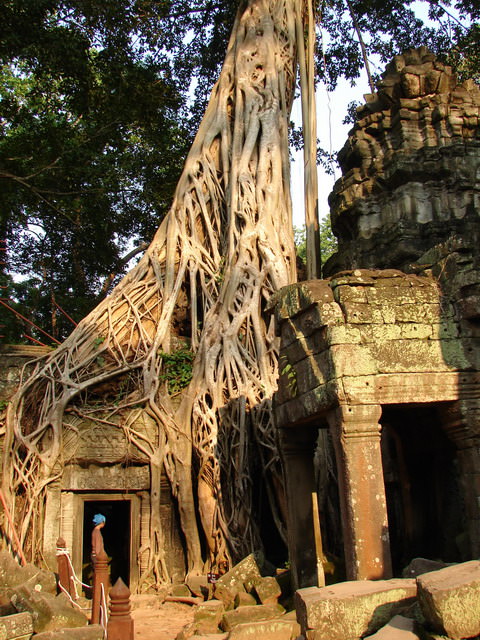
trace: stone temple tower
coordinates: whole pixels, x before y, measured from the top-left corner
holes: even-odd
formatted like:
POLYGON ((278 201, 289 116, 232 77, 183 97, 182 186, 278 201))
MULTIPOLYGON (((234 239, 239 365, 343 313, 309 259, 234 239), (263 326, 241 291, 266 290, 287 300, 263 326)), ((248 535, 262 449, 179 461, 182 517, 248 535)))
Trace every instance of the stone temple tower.
POLYGON ((368 95, 339 158, 343 174, 330 196, 332 226, 339 243, 338 252, 325 264, 325 280, 303 282, 283 289, 274 304, 281 345, 279 390, 276 395, 276 417, 287 486, 290 557, 298 586, 314 584, 315 559, 311 492, 318 492, 324 546, 344 555, 347 580, 396 576, 412 557, 421 556, 455 562, 480 557, 480 88, 471 80, 460 83, 451 69, 423 47, 395 57, 386 70, 375 94, 368 95), (320 491, 314 462, 330 446, 336 496, 341 512, 339 545, 326 501, 332 486, 320 491))

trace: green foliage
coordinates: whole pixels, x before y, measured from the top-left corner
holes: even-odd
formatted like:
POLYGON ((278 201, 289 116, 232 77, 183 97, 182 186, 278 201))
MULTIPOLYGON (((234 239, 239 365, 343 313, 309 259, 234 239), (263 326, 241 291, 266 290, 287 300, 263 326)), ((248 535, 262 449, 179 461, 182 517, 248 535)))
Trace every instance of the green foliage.
MULTIPOLYGON (((331 255, 336 252, 338 243, 332 232, 329 215, 320 220, 320 243, 322 266, 331 255)), ((306 264, 306 231, 305 226, 294 228, 294 239, 297 255, 299 257, 303 264, 306 264)))
MULTIPOLYGON (((123 0, 94 0, 85 4, 69 0, 6 0, 0 4, 0 133, 0 241, 6 241, 8 262, 0 268, 4 275, 15 273, 32 285, 21 301, 13 282, 4 293, 48 332, 62 340, 74 326, 57 308, 57 304, 79 322, 128 268, 124 256, 134 246, 149 242, 161 219, 168 210, 192 133, 185 106, 190 82, 208 52, 209 43, 229 29, 235 13, 227 20, 228 3, 208 13, 209 3, 203 0, 192 7, 186 1, 158 2, 123 0), (222 14, 216 29, 205 31, 205 25, 222 14), (193 41, 186 44, 186 32, 193 41)), ((9 320, 8 335, 2 331, 9 341, 20 341, 25 328, 13 315, 9 320)))
POLYGON ((96 337, 93 342, 94 348, 94 349, 98 349, 101 344, 105 341, 105 337, 103 336, 96 337))
MULTIPOLYGON (((213 4, 208 0, 88 0, 4 0, 0 7, 0 243, 7 242, 7 263, 0 266, 1 293, 23 314, 61 341, 74 327, 59 307, 77 322, 86 315, 127 270, 129 249, 148 242, 170 205, 182 164, 223 59, 238 0, 220 0, 213 4), (190 95, 194 79, 195 97, 190 95)), ((425 25, 415 12, 420 3, 405 0, 324 0, 317 4, 317 20, 324 45, 318 46, 317 75, 332 90, 342 76, 354 83, 364 65, 357 31, 352 27, 355 18, 370 58, 375 54, 384 63, 404 48, 425 44, 458 68, 462 76, 480 77, 480 5, 472 0, 424 0, 435 26, 425 25)), ((25 332, 43 341, 41 335, 2 309, 0 333, 11 342, 22 342, 25 332)), ((318 161, 330 168, 333 159, 319 145, 318 161)), ((302 144, 298 132, 292 131, 293 144, 302 144)))
POLYGON ((164 352, 163 351, 158 354, 162 357, 163 364, 163 368, 159 377, 161 381, 167 383, 168 394, 173 395, 179 392, 189 384, 192 378, 193 365, 194 357, 194 353, 186 347, 183 347, 170 353, 164 352))
POLYGON ((330 89, 334 89, 340 78, 348 78, 354 85, 364 64, 357 32, 353 27, 354 18, 364 41, 368 58, 375 56, 384 64, 397 54, 410 47, 427 46, 436 53, 444 57, 456 50, 456 55, 450 57, 450 62, 461 66, 464 60, 471 60, 470 73, 477 74, 479 69, 478 38, 478 22, 480 10, 478 2, 470 0, 426 0, 422 3, 411 0, 322 0, 317 7, 324 45, 318 47, 317 64, 319 75, 330 89), (427 25, 418 11, 425 7, 432 22, 427 25))
POLYGON ((296 371, 292 364, 288 362, 285 356, 281 356, 280 360, 280 373, 282 376, 286 376, 288 383, 289 390, 292 397, 296 397, 298 390, 297 378, 296 371))

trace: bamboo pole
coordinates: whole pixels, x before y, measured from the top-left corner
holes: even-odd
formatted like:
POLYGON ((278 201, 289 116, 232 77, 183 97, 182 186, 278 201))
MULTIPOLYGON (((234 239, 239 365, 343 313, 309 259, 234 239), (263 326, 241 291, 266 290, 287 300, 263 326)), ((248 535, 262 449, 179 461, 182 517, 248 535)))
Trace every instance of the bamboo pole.
POLYGON ((325 576, 323 564, 324 556, 323 552, 321 530, 319 513, 317 492, 311 493, 312 499, 312 512, 315 544, 317 567, 318 586, 320 587, 325 586, 325 576))

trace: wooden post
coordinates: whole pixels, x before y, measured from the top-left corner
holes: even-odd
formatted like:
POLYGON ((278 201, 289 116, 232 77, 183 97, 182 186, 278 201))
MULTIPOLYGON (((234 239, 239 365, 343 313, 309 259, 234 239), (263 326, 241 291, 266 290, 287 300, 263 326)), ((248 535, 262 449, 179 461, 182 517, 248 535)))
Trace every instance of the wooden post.
POLYGON ((311 496, 312 498, 312 504, 313 526, 314 531, 316 555, 317 565, 318 587, 322 587, 325 586, 325 576, 323 564, 324 559, 319 512, 318 505, 318 497, 316 492, 312 492, 311 496))
POLYGON ((68 556, 68 552, 66 548, 66 543, 63 538, 59 537, 56 544, 57 548, 57 561, 59 581, 59 586, 67 592, 73 600, 76 600, 76 593, 73 578, 72 568, 68 556))
POLYGON ((106 605, 109 581, 109 576, 108 557, 103 549, 97 554, 94 569, 92 604, 91 624, 98 624, 102 622, 104 623, 107 615, 106 605), (101 607, 104 607, 103 618, 101 621, 101 607))
POLYGON ((134 622, 130 614, 130 591, 121 578, 118 578, 114 586, 110 591, 110 615, 107 627, 107 640, 134 640, 134 622))

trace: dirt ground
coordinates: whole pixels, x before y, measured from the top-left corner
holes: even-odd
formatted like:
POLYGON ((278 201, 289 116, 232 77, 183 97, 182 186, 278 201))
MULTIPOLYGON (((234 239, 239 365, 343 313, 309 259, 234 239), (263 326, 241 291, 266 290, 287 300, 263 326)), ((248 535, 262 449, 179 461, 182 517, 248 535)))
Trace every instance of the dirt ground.
POLYGON ((174 640, 179 631, 188 623, 193 621, 194 606, 173 602, 165 602, 156 608, 148 608, 142 607, 136 608, 131 612, 134 619, 135 640, 174 640))

